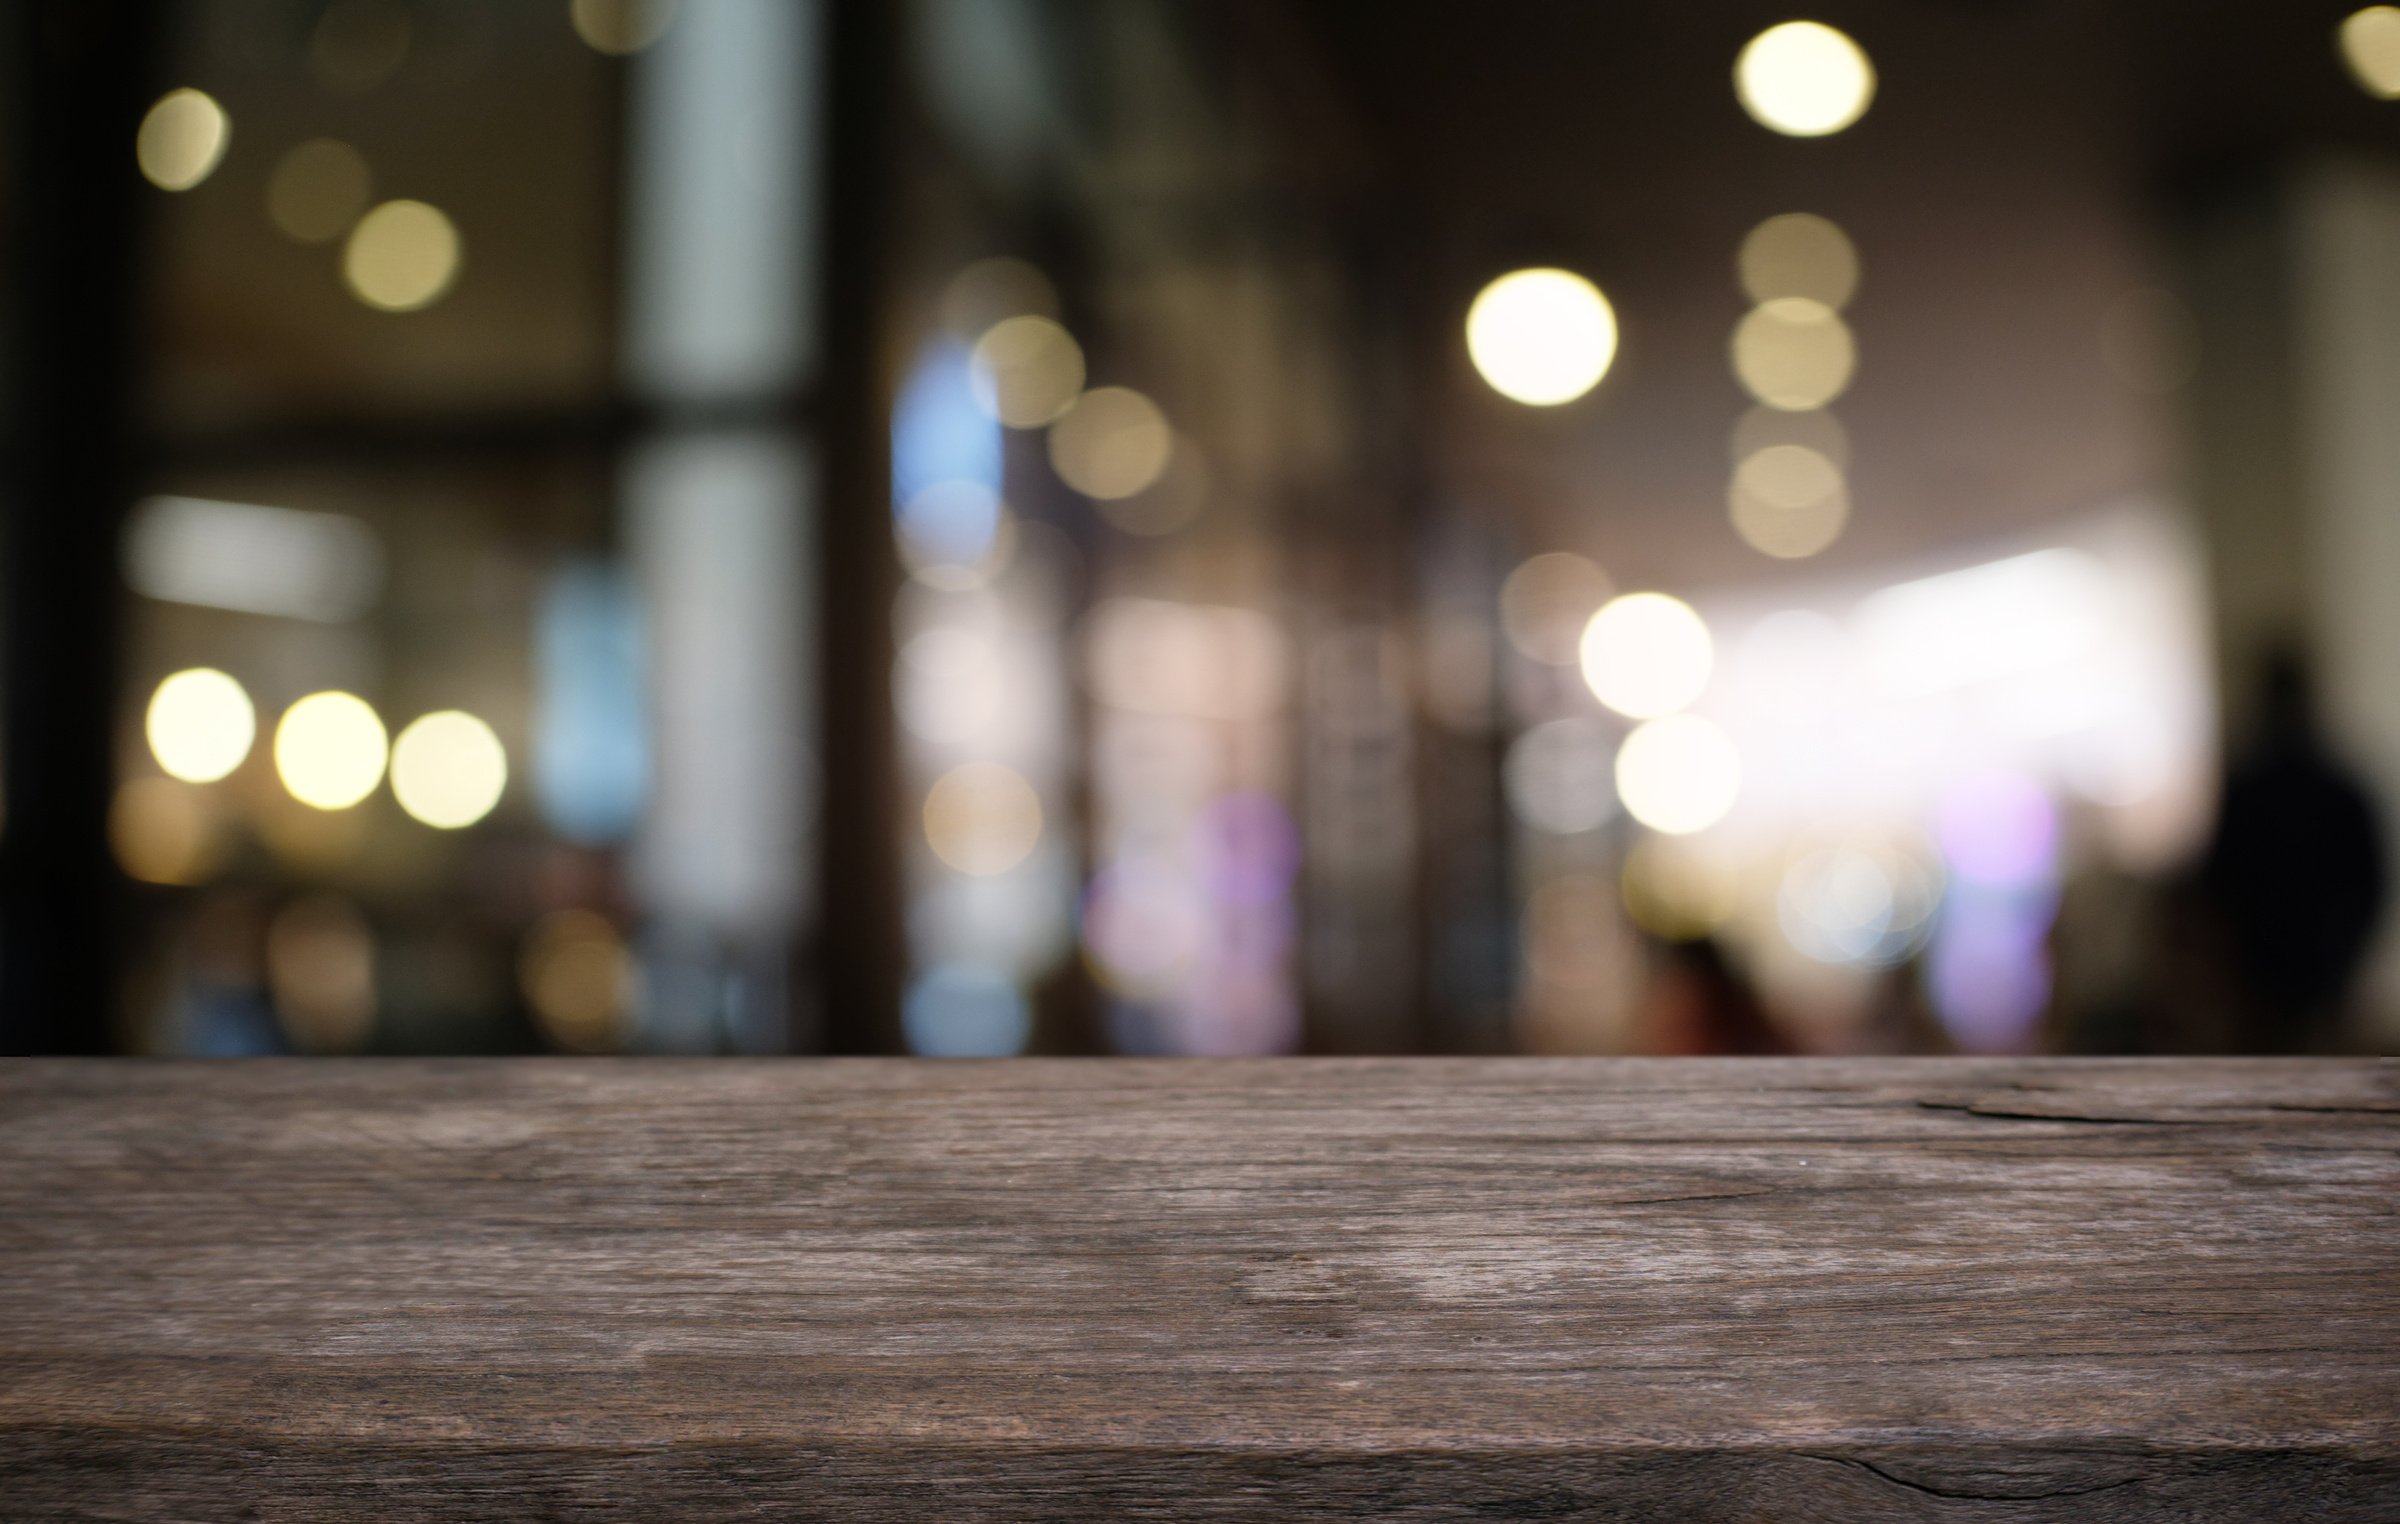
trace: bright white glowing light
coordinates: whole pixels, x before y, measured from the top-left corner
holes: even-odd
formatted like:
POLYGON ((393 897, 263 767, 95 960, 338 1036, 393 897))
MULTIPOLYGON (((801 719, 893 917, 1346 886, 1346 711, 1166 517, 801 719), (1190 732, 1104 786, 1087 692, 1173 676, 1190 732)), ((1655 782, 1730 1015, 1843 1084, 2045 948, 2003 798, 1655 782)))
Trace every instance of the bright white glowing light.
POLYGON ((366 613, 380 596, 385 576, 385 552, 379 536, 363 522, 341 515, 185 497, 161 496, 144 500, 133 513, 122 540, 122 567, 129 586, 145 596, 165 601, 328 623, 342 623, 366 613))
POLYGON ((1680 835, 1701 831, 1721 820, 1732 808, 1741 790, 1741 763, 1733 742, 1719 726, 1703 717, 1685 714, 1653 720, 1634 729, 1618 752, 1615 769, 1618 791, 1628 812, 1641 823, 1665 834, 1680 835))
POLYGON ((248 694, 237 680, 217 669, 193 668, 170 675, 156 688, 145 714, 145 734, 156 761, 171 776, 192 783, 212 782, 229 774, 247 757, 255 736, 255 712, 248 694))
POLYGON ((1478 372, 1495 390, 1518 402, 1536 406, 1557 406, 1583 395, 1601 380, 1611 366, 1618 344, 1617 324, 1610 303, 1591 282, 1567 270, 1543 268, 1514 271, 1489 283, 1472 303, 1466 326, 1469 354, 1478 372))
POLYGON ((383 203, 362 217, 352 230, 344 252, 343 273, 352 291, 363 303, 385 311, 404 312, 422 309, 439 300, 453 284, 461 266, 461 241, 453 222, 439 209, 415 200, 396 200, 383 203))
POLYGON ((381 780, 388 755, 387 732, 372 708, 356 696, 340 691, 325 691, 306 696, 288 708, 278 725, 274 745, 275 766, 287 790, 302 803, 321 810, 344 810, 363 800, 381 780))
POLYGON ((1662 592, 1624 594, 1601 608, 1585 627, 1579 651, 1585 683, 1604 705, 1631 718, 1645 719, 1668 714, 1692 704, 1706 686, 1713 666, 1713 646, 1707 626, 1690 606, 1662 592))
POLYGON ((1767 29, 1744 47, 1735 68, 1736 92, 1743 106, 1759 124, 1789 136, 1814 137, 1836 133, 1857 121, 1870 106, 1877 85, 1873 67, 1859 46, 1843 32, 1816 22, 1792 21, 1767 29))
POLYGON ((2367 93, 2381 99, 2400 99, 2400 8, 2382 5, 2366 7, 2350 15, 2340 24, 2337 34, 2338 47, 2355 80, 2367 93))
POLYGON ((198 89, 184 88, 169 92, 151 107, 137 131, 136 154, 141 173, 154 184, 169 191, 186 191, 205 181, 221 162, 230 138, 229 118, 215 99, 198 89))
POLYGON ((2103 568, 2085 551, 2056 547, 1882 589, 1861 602, 1852 620, 1878 685, 1892 698, 1917 698, 2072 660, 2092 649, 2109 629, 2109 581, 2103 568))
POLYGON ((505 788, 508 772, 505 748, 487 723, 472 714, 452 709, 424 715, 404 728, 394 744, 391 758, 392 788, 401 807, 416 820, 440 829, 460 829, 482 819, 497 803, 505 788))

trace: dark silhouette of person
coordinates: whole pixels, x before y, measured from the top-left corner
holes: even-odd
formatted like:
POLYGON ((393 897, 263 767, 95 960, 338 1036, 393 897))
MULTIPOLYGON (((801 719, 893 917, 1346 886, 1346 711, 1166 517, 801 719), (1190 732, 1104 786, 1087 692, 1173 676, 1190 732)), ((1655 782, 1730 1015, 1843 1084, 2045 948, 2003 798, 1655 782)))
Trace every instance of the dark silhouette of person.
POLYGON ((2388 874, 2379 808, 2362 783, 2334 752, 2319 724, 2308 672, 2295 652, 2279 649, 2264 666, 2259 727, 2251 746, 2229 765, 2213 843, 2202 866, 2201 885, 2223 934, 2237 997, 2236 1040, 2247 1052, 2291 1052, 2329 1047, 2388 890, 2388 874))
POLYGON ((1791 1053, 1792 1045, 1772 1023, 1751 986, 1713 938, 1666 943, 1645 999, 1644 1023, 1653 1049, 1671 1054, 1770 1055, 1791 1053))

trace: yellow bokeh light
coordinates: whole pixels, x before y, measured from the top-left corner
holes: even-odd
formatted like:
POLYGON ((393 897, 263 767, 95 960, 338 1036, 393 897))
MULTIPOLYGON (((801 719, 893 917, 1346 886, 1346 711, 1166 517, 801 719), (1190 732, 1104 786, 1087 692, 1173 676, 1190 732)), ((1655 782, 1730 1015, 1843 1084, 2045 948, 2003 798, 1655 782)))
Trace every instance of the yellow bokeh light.
POLYGON ((929 790, 922 812, 927 841, 937 858, 956 871, 977 877, 1004 873, 1024 860, 1038 842, 1044 823, 1039 797, 1029 783, 1014 770, 996 762, 967 762, 945 773, 929 790))
POLYGON ((567 909, 546 916, 530 931, 519 960, 519 983, 538 1026, 555 1046, 578 1052, 604 1052, 620 1048, 629 1034, 631 1010, 638 980, 637 966, 616 929, 607 919, 587 909, 567 909))
POLYGON ((1694 702, 1706 686, 1713 666, 1713 644, 1706 624, 1690 606, 1666 593, 1640 592, 1618 596, 1600 609, 1585 627, 1580 644, 1581 669, 1588 687, 1603 704, 1625 716, 1640 719, 1669 714, 1694 702))
POLYGON ((1086 367, 1082 349, 1065 329, 1048 317, 1026 314, 998 321, 976 341, 972 353, 972 386, 977 403, 989 415, 1010 428, 1039 428, 1059 418, 1076 402, 1085 381, 1086 367))
POLYGON ((129 780, 115 792, 107 827, 113 853, 127 875, 139 881, 164 885, 191 885, 206 881, 224 864, 227 844, 221 824, 206 792, 173 778, 148 777, 129 780))
POLYGON ((997 256, 972 262, 958 272, 945 288, 941 306, 943 325, 958 337, 971 343, 990 332, 998 323, 1015 317, 1032 316, 1055 321, 1060 311, 1055 286, 1039 269, 1024 260, 1008 256, 997 256))
POLYGON ((1679 713, 1641 724, 1628 736, 1617 754, 1615 772, 1619 795, 1629 814, 1641 823, 1665 834, 1680 835, 1701 831, 1723 819, 1739 797, 1741 768, 1737 749, 1721 727, 1701 716, 1679 713))
POLYGON ((641 51, 656 42, 673 20, 676 9, 675 0, 571 0, 569 8, 571 25, 582 40, 597 51, 612 55, 627 55, 641 51))
POLYGON ((1766 219, 1747 236, 1739 252, 1738 267, 1743 288, 1756 303, 1787 297, 1806 298, 1838 310, 1847 304, 1856 291, 1861 273, 1855 247, 1840 227, 1825 218, 1807 213, 1789 213, 1766 219))
POLYGON ((1762 553, 1785 560, 1814 555, 1831 544, 1845 525, 1849 511, 1848 487, 1839 466, 1822 454, 1798 444, 1768 445, 1744 459, 1736 469, 1728 497, 1733 524, 1744 540, 1762 553))
POLYGON ((1468 349, 1475 368, 1488 384, 1510 399, 1533 406, 1557 406, 1584 395, 1604 377, 1613 362, 1618 342, 1617 324, 1610 303, 1590 281, 1564 269, 1542 268, 1514 271, 1487 284, 1471 306, 1466 325, 1468 349))
POLYGON ((1816 22, 1796 21, 1774 26, 1753 39, 1741 52, 1735 68, 1736 93, 1742 105, 1759 124, 1789 136, 1814 137, 1838 132, 1858 120, 1870 106, 1877 85, 1873 67, 1859 46, 1843 32, 1816 22))
POLYGON ((1083 394, 1051 428, 1048 437, 1049 458, 1060 479, 1088 497, 1105 500, 1133 497, 1160 481, 1173 449, 1173 434, 1157 405, 1141 393, 1122 387, 1102 387, 1083 394))
POLYGON ((303 243, 325 243, 339 237, 357 221, 370 200, 373 174, 357 148, 339 140, 319 138, 298 145, 281 156, 266 187, 269 219, 285 234, 303 243))
POLYGON ((459 829, 477 822, 495 807, 505 788, 508 772, 505 748, 486 721, 464 711, 450 710, 423 715, 402 729, 391 750, 391 772, 394 795, 405 812, 422 823, 441 829, 459 829))
POLYGON ((317 896, 294 901, 270 921, 266 942, 266 973, 277 1019, 296 1047, 308 1052, 348 1052, 363 1047, 371 1033, 376 1014, 375 949, 372 930, 356 907, 335 896, 317 896))
POLYGON ((1847 325, 1831 307, 1808 298, 1788 297, 1767 301, 1752 310, 1737 328, 1732 347, 1734 371, 1744 386, 1761 403, 1789 412, 1822 408, 1846 391, 1856 366, 1855 342, 1847 325))
POLYGON ((343 274, 353 293, 364 303, 387 312, 417 311, 439 300, 457 279, 462 259, 461 239, 450 219, 435 207, 411 199, 385 202, 363 216, 351 231, 343 259, 343 274))
POLYGON ((300 802, 320 810, 341 810, 355 805, 372 792, 383 775, 388 754, 386 729, 371 707, 358 697, 341 691, 325 691, 306 696, 287 709, 277 727, 274 743, 275 767, 288 792, 300 802))
POLYGON ((153 184, 170 191, 187 191, 205 181, 221 162, 230 140, 230 121, 221 106, 209 95, 197 89, 181 88, 168 92, 148 110, 137 132, 136 155, 140 171, 153 184))
POLYGON ((2336 31, 2339 49, 2356 82, 2371 95, 2381 99, 2400 99, 2400 8, 2379 5, 2361 9, 2345 19, 2336 31))
POLYGON ((193 668, 170 675, 156 688, 145 714, 145 738, 161 768, 175 778, 194 783, 211 782, 229 775, 247 756, 255 737, 256 719, 252 702, 238 680, 213 668, 193 668))
POLYGON ((1500 589, 1501 627, 1512 645, 1527 658, 1551 665, 1566 666, 1575 664, 1582 632, 1595 611, 1608 600, 1614 588, 1606 572, 1587 558, 1569 552, 1551 552, 1533 556, 1513 570, 1500 589))

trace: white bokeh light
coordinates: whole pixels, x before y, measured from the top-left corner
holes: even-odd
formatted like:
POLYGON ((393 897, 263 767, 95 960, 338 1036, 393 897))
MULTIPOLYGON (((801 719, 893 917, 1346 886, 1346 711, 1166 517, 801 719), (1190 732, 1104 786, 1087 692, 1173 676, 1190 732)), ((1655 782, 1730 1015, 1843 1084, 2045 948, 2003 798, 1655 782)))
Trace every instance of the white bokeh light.
POLYGON ((1792 21, 1767 29, 1744 47, 1735 68, 1737 98, 1753 118, 1766 127, 1789 136, 1814 137, 1836 133, 1857 121, 1871 104, 1877 84, 1873 67, 1860 47, 1844 33, 1818 22, 1792 21))
POLYGON ((1715 824, 1731 810, 1740 792, 1742 772, 1738 751, 1722 727, 1700 716, 1684 714, 1650 721, 1634 729, 1620 749, 1615 764, 1617 788, 1628 813, 1641 823, 1665 834, 1691 834, 1715 824))
POLYGON ((159 683, 145 714, 145 735, 161 768, 175 778, 194 783, 212 782, 229 774, 247 757, 255 735, 255 714, 251 701, 239 681, 213 667, 181 670, 159 683))
POLYGON ((1499 277, 1484 288, 1470 308, 1466 328, 1470 356, 1479 374, 1496 390, 1515 401, 1535 406, 1556 406, 1584 395, 1603 378, 1613 361, 1619 340, 1614 311, 1593 283, 1565 269, 1524 269, 1499 277))
POLYGON ((408 815, 437 829, 459 829, 479 821, 496 806, 505 788, 508 772, 505 748, 486 721, 464 711, 449 710, 423 715, 402 730, 394 744, 390 763, 394 795, 408 815))
POLYGON ((389 755, 385 728, 371 706, 352 694, 327 690, 300 699, 286 711, 277 727, 273 753, 278 774, 293 797, 318 810, 341 810, 355 805, 371 793, 380 781, 389 755))
POLYGON ((1594 695, 1612 710, 1631 718, 1648 720, 1689 706, 1706 687, 1713 665, 1713 644, 1706 624, 1687 603, 1663 593, 1640 592, 1621 595, 1602 607, 1585 627, 1579 651, 1583 677, 1594 695))

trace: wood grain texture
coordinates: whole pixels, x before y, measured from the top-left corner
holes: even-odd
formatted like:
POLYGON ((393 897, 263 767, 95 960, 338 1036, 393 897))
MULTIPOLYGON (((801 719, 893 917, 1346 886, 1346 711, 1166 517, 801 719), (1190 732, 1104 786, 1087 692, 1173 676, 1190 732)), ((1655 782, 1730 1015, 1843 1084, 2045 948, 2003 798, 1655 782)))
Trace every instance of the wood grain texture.
POLYGON ((2400 1067, 2363 1062, 1861 1061, 718 1062, 551 1061, 180 1064, 29 1060, 0 1068, 0 1520, 205 1521, 1487 1519, 1670 1521, 2400 1520, 2400 1067))

